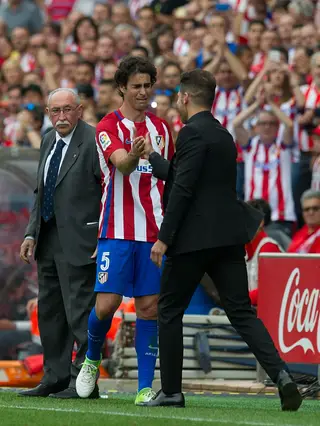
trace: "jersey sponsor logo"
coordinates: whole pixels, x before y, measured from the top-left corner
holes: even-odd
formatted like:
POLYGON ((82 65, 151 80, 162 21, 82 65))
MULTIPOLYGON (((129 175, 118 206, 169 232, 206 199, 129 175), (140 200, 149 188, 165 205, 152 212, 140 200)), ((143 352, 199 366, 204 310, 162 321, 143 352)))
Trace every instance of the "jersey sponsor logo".
POLYGON ((132 141, 127 138, 125 141, 125 144, 131 145, 132 143, 132 141))
POLYGON ((105 151, 111 144, 111 141, 108 135, 105 131, 101 132, 100 131, 98 138, 103 150, 105 151))
POLYGON ((147 164, 139 164, 136 169, 137 172, 151 174, 152 172, 152 167, 150 163, 148 162, 145 163, 147 164))
POLYGON ((163 149, 164 145, 164 139, 162 135, 156 135, 155 138, 157 145, 160 149, 161 150, 163 149))
POLYGON ((108 272, 99 272, 98 275, 98 279, 99 283, 103 284, 107 282, 108 278, 108 272))

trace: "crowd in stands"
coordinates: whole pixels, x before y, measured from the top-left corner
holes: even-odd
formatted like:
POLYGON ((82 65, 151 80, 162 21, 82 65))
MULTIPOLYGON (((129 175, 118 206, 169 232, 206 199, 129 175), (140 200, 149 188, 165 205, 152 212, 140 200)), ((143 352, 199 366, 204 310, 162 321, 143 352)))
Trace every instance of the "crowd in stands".
POLYGON ((0 5, 0 147, 24 146, 39 149, 42 136, 52 127, 45 108, 48 94, 59 86, 77 90, 84 108, 83 119, 95 127, 101 118, 122 104, 113 79, 119 61, 128 54, 151 58, 157 68, 158 76, 149 110, 167 120, 175 139, 183 125, 175 107, 181 72, 195 68, 202 68, 213 73, 217 82, 216 96, 211 112, 233 135, 238 148, 237 196, 247 201, 258 199, 257 206, 265 211, 265 224, 263 237, 268 235, 274 238, 283 250, 293 253, 320 253, 320 0, 130 0, 122 2, 114 0, 1 0, 0 5))

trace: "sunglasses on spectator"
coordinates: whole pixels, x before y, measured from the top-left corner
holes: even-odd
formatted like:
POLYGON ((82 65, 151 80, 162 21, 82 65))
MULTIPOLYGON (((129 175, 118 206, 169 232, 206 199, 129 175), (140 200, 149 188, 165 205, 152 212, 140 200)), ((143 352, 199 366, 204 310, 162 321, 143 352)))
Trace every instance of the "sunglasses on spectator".
POLYGON ((303 208, 303 212, 308 213, 308 212, 312 212, 316 213, 320 211, 320 206, 311 206, 303 208))

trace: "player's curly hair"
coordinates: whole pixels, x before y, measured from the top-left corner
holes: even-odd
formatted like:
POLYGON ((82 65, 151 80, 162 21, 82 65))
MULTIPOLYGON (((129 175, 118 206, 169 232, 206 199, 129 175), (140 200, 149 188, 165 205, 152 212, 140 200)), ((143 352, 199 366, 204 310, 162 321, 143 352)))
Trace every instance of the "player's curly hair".
POLYGON ((154 85, 156 81, 157 75, 157 71, 155 65, 147 59, 142 57, 138 57, 126 56, 120 63, 114 77, 115 81, 117 85, 120 96, 122 97, 124 96, 119 87, 126 87, 129 79, 132 75, 139 74, 147 74, 150 76, 151 84, 154 85))

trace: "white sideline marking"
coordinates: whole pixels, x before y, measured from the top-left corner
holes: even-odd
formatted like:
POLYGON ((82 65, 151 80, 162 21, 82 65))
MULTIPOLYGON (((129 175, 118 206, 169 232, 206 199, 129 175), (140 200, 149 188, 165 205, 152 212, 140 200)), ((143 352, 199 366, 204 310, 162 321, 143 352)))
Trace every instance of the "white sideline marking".
MULTIPOLYGON (((16 409, 27 410, 42 411, 65 412, 85 414, 103 414, 116 416, 123 417, 128 417, 145 418, 170 420, 175 419, 175 420, 188 421, 210 423, 214 424, 219 423, 230 425, 230 420, 220 419, 211 419, 195 417, 169 416, 159 414, 155 415, 147 414, 141 414, 140 412, 132 413, 128 413, 116 411, 100 410, 89 412, 87 410, 75 409, 71 409, 51 407, 37 407, 13 405, 8 405, 0 404, 0 408, 5 409, 16 409)), ((232 423, 236 425, 257 426, 279 426, 279 423, 265 422, 243 421, 236 421, 232 423)), ((281 426, 297 426, 297 424, 286 424, 282 423, 281 426)))

